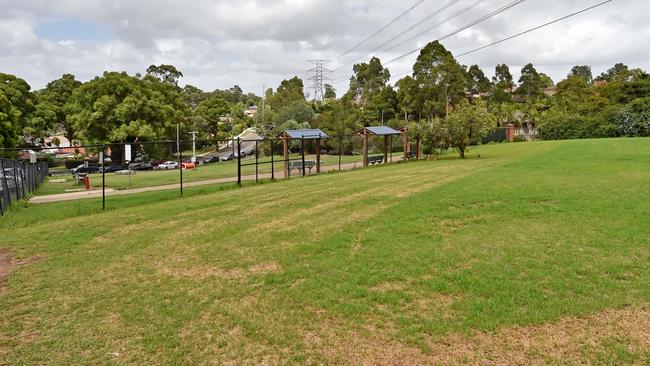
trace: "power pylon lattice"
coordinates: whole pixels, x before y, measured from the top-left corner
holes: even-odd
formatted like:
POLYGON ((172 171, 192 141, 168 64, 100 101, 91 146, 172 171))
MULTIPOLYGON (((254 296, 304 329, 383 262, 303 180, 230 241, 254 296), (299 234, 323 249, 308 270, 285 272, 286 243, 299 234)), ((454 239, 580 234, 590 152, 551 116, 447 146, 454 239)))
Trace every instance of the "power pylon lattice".
POLYGON ((307 61, 315 65, 315 67, 307 71, 312 75, 308 79, 312 81, 313 97, 313 101, 324 101, 324 82, 331 79, 325 76, 327 73, 331 73, 332 71, 325 68, 324 65, 330 60, 309 60, 307 61))

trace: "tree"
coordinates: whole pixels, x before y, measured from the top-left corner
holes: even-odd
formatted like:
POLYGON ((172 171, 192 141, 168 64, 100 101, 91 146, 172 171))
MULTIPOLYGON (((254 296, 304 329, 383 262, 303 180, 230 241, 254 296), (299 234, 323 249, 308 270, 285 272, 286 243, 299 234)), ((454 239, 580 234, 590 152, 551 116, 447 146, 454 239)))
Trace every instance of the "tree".
MULTIPOLYGON (((70 141, 74 139, 75 129, 72 122, 68 117, 71 111, 70 99, 74 91, 82 85, 81 81, 76 80, 74 75, 70 74, 64 74, 61 78, 52 81, 48 83, 43 91, 37 94, 37 98, 40 109, 38 113, 39 117, 35 120, 35 124, 43 123, 47 123, 45 117, 48 113, 43 110, 48 107, 54 114, 54 120, 52 124, 55 125, 62 130, 64 136, 70 141)), ((41 125, 40 129, 47 126, 41 125)), ((34 128, 39 129, 39 127, 34 128)))
POLYGON ((324 86, 325 90, 324 97, 326 99, 336 99, 337 93, 336 95, 336 90, 333 86, 329 84, 325 84, 324 86))
POLYGON ((439 140, 446 142, 448 146, 457 149, 461 158, 465 159, 465 154, 468 146, 480 143, 483 138, 496 126, 496 119, 494 115, 488 111, 486 105, 483 101, 478 100, 474 103, 470 103, 464 100, 455 106, 457 107, 442 120, 441 119, 438 129, 439 140))
POLYGON ((303 80, 296 76, 287 80, 283 80, 278 87, 276 93, 275 93, 267 94, 267 101, 269 106, 274 110, 279 111, 282 107, 287 106, 295 102, 305 102, 305 100, 303 80))
POLYGON ((509 68, 506 64, 498 64, 495 69, 495 75, 493 79, 494 88, 492 94, 492 101, 498 104, 504 103, 508 103, 512 102, 512 97, 511 92, 514 87, 514 80, 509 68))
POLYGON ((539 73, 540 81, 541 79, 541 84, 543 88, 550 88, 555 86, 555 84, 551 77, 544 73, 539 73))
POLYGON ((376 94, 380 93, 385 87, 390 78, 390 73, 388 69, 383 67, 379 58, 374 57, 367 63, 355 64, 353 67, 354 74, 351 79, 350 84, 350 89, 349 93, 351 93, 355 102, 362 108, 368 106, 376 94))
POLYGON ((164 82, 170 83, 174 85, 178 84, 179 79, 183 77, 183 74, 172 65, 161 64, 157 66, 155 65, 151 65, 146 69, 147 74, 155 77, 164 82))
POLYGON ((623 81, 629 81, 632 76, 633 75, 628 66, 622 63, 617 63, 611 68, 606 72, 603 73, 595 79, 598 81, 614 82, 619 81, 619 82, 623 81))
POLYGON ((141 79, 130 76, 125 73, 105 72, 102 77, 97 77, 74 90, 70 100, 72 114, 68 117, 73 122, 79 138, 89 143, 98 142, 134 142, 165 138, 175 138, 176 125, 184 122, 185 116, 185 106, 178 87, 171 83, 161 81, 157 78, 149 75, 141 79))
POLYGON ((543 95, 544 82, 540 75, 532 64, 530 63, 523 67, 521 71, 521 75, 519 81, 519 87, 516 94, 529 98, 543 95))
POLYGON ((222 117, 227 117, 227 115, 231 109, 230 104, 220 97, 216 95, 200 103, 196 109, 194 114, 201 117, 205 120, 210 132, 211 132, 217 135, 219 131, 219 124, 222 117))
POLYGON ((584 81, 585 83, 590 84, 593 82, 593 78, 591 66, 587 65, 578 65, 573 67, 567 77, 568 78, 570 78, 575 77, 584 81))
POLYGON ((489 79, 485 75, 478 65, 471 65, 467 72, 467 85, 466 89, 470 95, 478 95, 489 92, 491 88, 491 84, 489 79))
POLYGON ((446 115, 450 109, 450 106, 455 104, 465 98, 465 85, 464 70, 449 51, 441 44, 437 41, 430 43, 422 49, 413 68, 413 76, 417 81, 422 95, 419 100, 424 101, 421 110, 430 117, 446 115))
POLYGON ((420 96, 419 87, 417 82, 412 76, 407 76, 397 81, 397 92, 396 97, 399 109, 402 113, 406 113, 407 117, 412 116, 409 118, 417 117, 418 121, 421 117, 421 111, 419 108, 423 103, 418 99, 420 96))
POLYGON ((18 109, 14 106, 1 88, 0 89, 0 147, 8 148, 12 148, 16 146, 18 137, 18 127, 21 114, 18 109))

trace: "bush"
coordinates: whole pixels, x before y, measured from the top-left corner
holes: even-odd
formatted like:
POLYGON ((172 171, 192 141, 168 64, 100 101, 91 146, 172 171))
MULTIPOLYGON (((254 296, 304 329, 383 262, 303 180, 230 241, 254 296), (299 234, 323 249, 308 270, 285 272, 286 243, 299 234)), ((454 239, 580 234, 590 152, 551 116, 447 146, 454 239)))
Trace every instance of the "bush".
POLYGON ((617 121, 618 127, 624 135, 631 136, 650 136, 650 97, 646 98, 636 99, 620 112, 617 121))
POLYGON ((563 114, 550 117, 541 122, 538 130, 538 134, 541 139, 550 140, 581 139, 590 138, 615 137, 619 135, 619 130, 617 125, 602 117, 592 117, 577 115, 570 115, 563 114))

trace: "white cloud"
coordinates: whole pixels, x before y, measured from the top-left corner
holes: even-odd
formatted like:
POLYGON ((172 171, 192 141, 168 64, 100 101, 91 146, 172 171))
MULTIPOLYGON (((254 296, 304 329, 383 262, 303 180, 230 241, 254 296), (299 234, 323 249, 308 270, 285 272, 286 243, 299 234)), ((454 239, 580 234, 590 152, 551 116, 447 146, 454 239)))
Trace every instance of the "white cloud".
MULTIPOLYGON (((72 73, 84 81, 109 70, 143 73, 149 64, 172 63, 185 74, 183 81, 210 90, 239 84, 246 90, 261 93, 262 85, 275 86, 283 79, 296 75, 303 77, 310 66, 305 60, 317 58, 332 59, 368 36, 409 7, 411 3, 382 0, 196 0, 189 2, 170 0, 62 0, 55 2, 47 0, 0 0, 0 71, 20 75, 37 89, 64 73, 72 73), (78 19, 110 28, 113 35, 109 42, 82 42, 74 38, 55 40, 40 39, 33 30, 40 23, 57 19, 78 19)), ((650 35, 646 14, 650 13, 650 3, 642 0, 616 0, 601 8, 528 35, 461 58, 463 64, 479 64, 490 75, 496 64, 506 62, 514 73, 529 61, 558 81, 575 64, 591 64, 596 74, 619 62, 650 70, 650 50, 643 46, 650 35)), ((519 6, 444 41, 453 54, 472 49, 596 3, 598 0, 528 0, 519 6)), ((392 27, 337 62, 327 65, 334 69, 343 66, 333 77, 346 79, 352 70, 352 62, 396 34, 403 34, 402 40, 476 1, 462 0, 456 6, 408 34, 404 30, 439 7, 441 2, 426 1, 392 27)), ((505 4, 511 0, 488 0, 478 7, 430 32, 387 53, 380 51, 375 53, 386 61, 451 31, 505 4)), ((389 65, 393 75, 409 71, 416 54, 389 65)), ((335 82, 339 90, 345 89, 347 81, 335 82)))

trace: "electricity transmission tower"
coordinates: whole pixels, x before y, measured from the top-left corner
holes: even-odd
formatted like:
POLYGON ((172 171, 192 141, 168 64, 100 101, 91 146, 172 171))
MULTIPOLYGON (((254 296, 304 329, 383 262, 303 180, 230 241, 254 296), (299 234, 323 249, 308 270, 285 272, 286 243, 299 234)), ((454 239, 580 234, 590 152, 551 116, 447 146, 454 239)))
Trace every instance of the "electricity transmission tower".
POLYGON ((325 63, 329 62, 329 60, 309 60, 307 61, 315 65, 315 67, 308 70, 311 76, 307 79, 312 81, 313 97, 313 101, 324 101, 324 82, 330 79, 324 75, 333 71, 324 68, 325 63))

